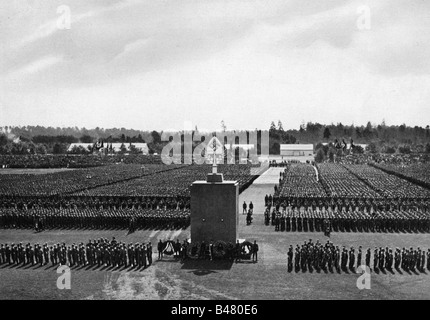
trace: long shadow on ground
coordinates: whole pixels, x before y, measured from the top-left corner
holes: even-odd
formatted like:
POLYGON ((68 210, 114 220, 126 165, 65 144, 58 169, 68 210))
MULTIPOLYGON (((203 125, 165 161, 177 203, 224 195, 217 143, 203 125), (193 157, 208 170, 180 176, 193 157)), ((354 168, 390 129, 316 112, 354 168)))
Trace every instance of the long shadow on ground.
POLYGON ((188 270, 194 270, 194 273, 198 275, 203 275, 215 272, 211 270, 230 270, 233 264, 233 261, 223 260, 185 260, 181 268, 181 269, 188 270))

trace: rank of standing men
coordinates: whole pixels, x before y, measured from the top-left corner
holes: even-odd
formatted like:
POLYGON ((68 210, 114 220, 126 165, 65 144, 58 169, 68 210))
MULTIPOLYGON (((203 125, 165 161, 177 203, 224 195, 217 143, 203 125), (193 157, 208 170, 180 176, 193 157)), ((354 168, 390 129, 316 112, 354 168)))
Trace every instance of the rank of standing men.
POLYGON ((146 268, 152 264, 152 246, 151 242, 145 243, 126 244, 118 241, 114 238, 110 241, 104 238, 96 240, 89 240, 85 245, 84 242, 67 245, 64 243, 60 243, 49 245, 46 243, 42 245, 38 243, 33 245, 29 243, 25 244, 21 243, 3 244, 0 245, 0 264, 15 265, 46 265, 51 264, 52 266, 67 265, 71 267, 78 266, 83 266, 132 267, 146 268))
POLYGON ((275 231, 300 232, 315 232, 326 231, 328 223, 330 226, 330 230, 337 232, 421 232, 426 233, 430 232, 430 212, 425 212, 410 210, 400 211, 396 210, 388 211, 381 211, 377 210, 369 212, 365 211, 346 211, 344 207, 342 210, 327 208, 329 209, 309 208, 294 208, 277 204, 274 206, 267 206, 265 210, 265 224, 275 226, 275 231))
POLYGON ((321 270, 333 272, 349 271, 354 272, 360 265, 365 265, 375 272, 383 271, 387 270, 400 272, 400 270, 418 272, 424 273, 426 269, 430 271, 430 249, 425 250, 420 248, 397 248, 393 249, 388 247, 375 247, 372 254, 370 247, 364 251, 360 245, 357 250, 353 247, 348 248, 344 246, 340 247, 327 240, 326 244, 320 243, 318 239, 315 243, 311 239, 301 244, 297 244, 295 248, 290 244, 287 254, 287 265, 288 271, 303 272, 315 270, 319 272, 321 270), (371 263, 373 256, 373 265, 371 263))

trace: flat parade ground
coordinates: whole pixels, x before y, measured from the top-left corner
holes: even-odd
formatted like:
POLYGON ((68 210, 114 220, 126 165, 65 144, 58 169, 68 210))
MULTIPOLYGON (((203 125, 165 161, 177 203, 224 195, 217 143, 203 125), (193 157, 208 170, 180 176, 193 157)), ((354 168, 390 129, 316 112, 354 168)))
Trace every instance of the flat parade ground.
MULTIPOLYGON (((371 273, 371 290, 359 290, 356 285, 359 275, 352 273, 298 272, 288 273, 286 264, 288 247, 309 240, 324 242, 328 239, 321 233, 299 233, 275 232, 273 226, 265 226, 263 222, 262 202, 265 194, 273 191, 273 182, 279 178, 279 168, 271 168, 240 196, 239 209, 244 201, 252 200, 255 205, 254 220, 252 226, 246 226, 244 215, 240 214, 239 238, 258 241, 260 247, 258 264, 247 261, 236 263, 209 261, 189 261, 182 264, 171 257, 166 257, 161 261, 157 261, 156 244, 159 239, 183 240, 189 237, 189 229, 177 231, 138 231, 127 236, 127 231, 60 230, 38 233, 22 230, 0 230, 0 243, 52 243, 63 242, 67 244, 83 242, 102 237, 110 239, 114 236, 119 240, 127 243, 146 242, 151 241, 154 248, 153 265, 145 270, 98 268, 72 268, 71 290, 59 290, 56 286, 58 275, 52 266, 11 268, 4 265, 0 267, 0 299, 255 299, 430 299, 430 275, 428 271, 422 274, 410 273, 371 273)), ((426 248, 430 247, 430 234, 344 233, 332 233, 330 240, 336 245, 358 248, 359 244, 365 249, 377 246, 426 248)))
POLYGON ((0 168, 0 174, 36 174, 34 175, 42 174, 46 174, 60 172, 74 170, 76 169, 71 168, 47 168, 33 169, 29 169, 25 168, 25 169, 5 168, 0 168))

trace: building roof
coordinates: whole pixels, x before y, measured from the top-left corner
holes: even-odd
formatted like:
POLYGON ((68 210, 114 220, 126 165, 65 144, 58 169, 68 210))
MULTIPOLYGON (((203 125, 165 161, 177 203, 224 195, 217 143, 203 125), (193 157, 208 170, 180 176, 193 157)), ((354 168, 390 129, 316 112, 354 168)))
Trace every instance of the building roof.
MULTIPOLYGON (((255 149, 255 145, 253 144, 232 144, 232 148, 234 149, 237 148, 241 148, 245 150, 255 149)), ((230 145, 226 144, 225 146, 228 151, 230 149, 230 145)))

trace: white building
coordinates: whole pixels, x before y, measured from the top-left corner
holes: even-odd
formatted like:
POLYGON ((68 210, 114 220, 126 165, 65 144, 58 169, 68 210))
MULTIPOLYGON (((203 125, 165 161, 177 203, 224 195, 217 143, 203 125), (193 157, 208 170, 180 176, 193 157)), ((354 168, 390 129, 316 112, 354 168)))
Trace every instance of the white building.
MULTIPOLYGON (((235 150, 237 148, 245 150, 250 150, 255 149, 255 145, 253 144, 232 144, 231 147, 235 150)), ((225 145, 226 149, 229 150, 230 150, 230 145, 225 145)))
POLYGON ((313 144, 281 144, 280 147, 280 154, 283 158, 283 156, 290 157, 304 157, 313 156, 314 151, 313 144))

